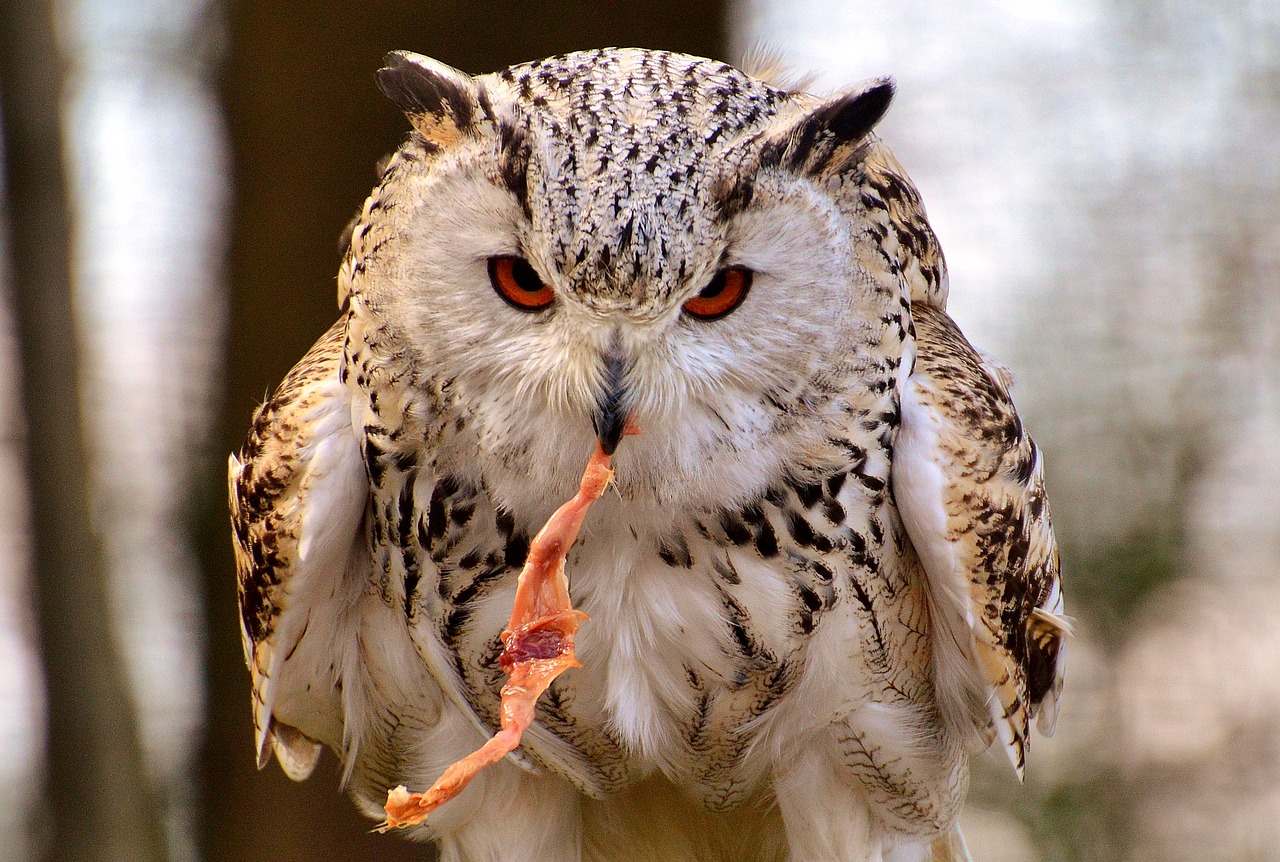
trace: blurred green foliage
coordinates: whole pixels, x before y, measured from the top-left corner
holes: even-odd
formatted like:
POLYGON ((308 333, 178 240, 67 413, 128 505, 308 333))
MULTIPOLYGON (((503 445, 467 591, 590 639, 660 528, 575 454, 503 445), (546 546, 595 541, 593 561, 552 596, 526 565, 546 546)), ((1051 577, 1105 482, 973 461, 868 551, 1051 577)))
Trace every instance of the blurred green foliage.
POLYGON ((1134 614, 1156 591, 1184 577, 1186 573, 1184 561, 1186 540, 1183 532, 1172 519, 1164 523, 1141 527, 1120 538, 1087 546, 1073 547, 1064 552, 1066 575, 1064 579, 1073 615, 1086 614, 1091 628, 1113 645, 1123 642, 1134 614))

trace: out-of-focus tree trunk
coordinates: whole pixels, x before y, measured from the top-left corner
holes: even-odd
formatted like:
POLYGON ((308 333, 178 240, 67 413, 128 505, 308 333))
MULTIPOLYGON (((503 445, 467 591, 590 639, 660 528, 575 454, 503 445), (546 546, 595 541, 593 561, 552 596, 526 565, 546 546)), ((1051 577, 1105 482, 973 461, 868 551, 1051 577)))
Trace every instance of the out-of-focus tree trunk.
POLYGON ((52 0, 0 3, 0 99, 2 103, 8 219, 12 235, 14 301, 20 360, 22 401, 26 422, 25 450, 32 530, 34 589, 46 685, 47 727, 46 819, 50 838, 46 857, 63 862, 148 862, 164 858, 162 836, 141 755, 133 705, 111 630, 105 570, 91 523, 80 395, 77 339, 72 300, 68 198, 64 175, 60 110, 66 65, 55 44, 52 0))
MULTIPOLYGON (((375 161, 395 148, 409 130, 405 119, 376 89, 374 74, 388 50, 412 49, 474 73, 564 51, 611 45, 656 47, 716 57, 723 51, 724 3, 665 0, 644 4, 621 0, 508 4, 490 0, 407 4, 393 1, 300 4, 260 0, 232 4, 223 95, 228 114, 235 180, 229 359, 221 443, 229 451, 243 439, 253 407, 336 317, 337 237, 373 184, 375 161)), ((221 480, 211 474, 201 522, 207 578, 209 721, 203 760, 206 858, 211 862, 229 860, 422 859, 425 851, 395 838, 367 835, 369 825, 338 792, 335 759, 327 754, 317 774, 304 784, 290 784, 275 765, 254 773, 247 673, 244 669, 234 602, 234 580, 221 480)))

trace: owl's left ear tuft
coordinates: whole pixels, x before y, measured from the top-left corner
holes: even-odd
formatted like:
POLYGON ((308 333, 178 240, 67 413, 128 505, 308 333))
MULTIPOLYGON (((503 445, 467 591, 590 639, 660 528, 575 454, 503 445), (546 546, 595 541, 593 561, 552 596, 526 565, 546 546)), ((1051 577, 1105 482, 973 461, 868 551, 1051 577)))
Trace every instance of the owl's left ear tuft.
POLYGON ((881 78, 868 83, 858 90, 843 94, 811 114, 809 120, 823 126, 843 143, 855 143, 870 133, 886 113, 895 93, 895 87, 891 79, 881 78))
POLYGON ((378 83, 384 94, 406 114, 414 128, 426 139, 439 146, 446 147, 471 134, 482 110, 482 94, 476 81, 465 73, 430 58, 409 52, 393 52, 385 57, 385 65, 378 73, 378 83))
POLYGON ((862 141, 882 118, 890 105, 895 91, 893 82, 887 78, 880 78, 837 96, 811 110, 767 139, 760 153, 761 166, 780 166, 809 173, 820 173, 843 162, 851 149, 862 141))

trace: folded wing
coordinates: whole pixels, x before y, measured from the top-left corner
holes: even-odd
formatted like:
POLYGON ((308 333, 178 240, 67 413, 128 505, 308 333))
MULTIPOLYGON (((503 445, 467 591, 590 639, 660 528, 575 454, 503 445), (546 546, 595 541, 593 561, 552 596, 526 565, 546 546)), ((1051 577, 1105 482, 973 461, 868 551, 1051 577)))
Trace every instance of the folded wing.
POLYGON ((1039 451, 1022 425, 1008 393, 1008 373, 975 351, 943 310, 917 302, 912 307, 917 353, 913 372, 901 394, 901 429, 894 449, 893 490, 906 530, 925 570, 933 630, 937 693, 944 719, 962 731, 976 731, 986 745, 998 737, 1020 777, 1024 768, 1030 719, 1037 718, 1041 733, 1052 734, 1063 680, 1064 640, 1070 629, 1063 615, 1058 553, 1050 518, 1039 451))
POLYGON ((353 431, 349 396, 338 376, 347 324, 344 316, 309 351, 256 414, 251 431, 239 455, 229 459, 230 498, 243 642, 253 684, 253 714, 259 767, 265 765, 272 750, 290 778, 305 779, 315 767, 323 744, 342 745, 343 715, 334 640, 343 636, 345 615, 360 597, 363 584, 352 556, 366 553, 358 540, 369 491, 358 441, 353 431))

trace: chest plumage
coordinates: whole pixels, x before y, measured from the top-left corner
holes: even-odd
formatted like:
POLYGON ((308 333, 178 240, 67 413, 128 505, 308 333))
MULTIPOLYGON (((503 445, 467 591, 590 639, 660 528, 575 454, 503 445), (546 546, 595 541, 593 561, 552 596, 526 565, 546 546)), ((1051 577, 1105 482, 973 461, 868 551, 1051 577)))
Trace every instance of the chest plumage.
POLYGON ((425 784, 498 726, 501 640, 531 536, 571 492, 594 438, 615 454, 616 488, 596 504, 567 560, 574 603, 592 618, 577 636, 581 666, 553 683, 520 750, 422 826, 451 859, 842 858, 965 858, 954 825, 966 781, 965 750, 1001 738, 1020 770, 1031 715, 1050 728, 1061 679, 1061 595, 1038 454, 1015 419, 1003 376, 971 348, 945 315, 946 271, 913 187, 871 129, 887 106, 891 87, 880 81, 825 101, 775 88, 720 63, 658 52, 612 50, 563 56, 475 79, 415 55, 393 55, 381 83, 416 128, 365 205, 340 274, 341 318, 266 404, 230 474, 247 653, 254 674, 260 753, 273 748, 291 775, 306 775, 324 743, 343 756, 354 796, 372 812, 394 784, 425 784), (657 844, 636 836, 662 819, 657 844), (643 432, 619 442, 624 422, 643 432))

